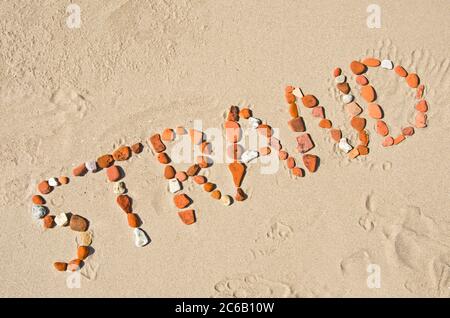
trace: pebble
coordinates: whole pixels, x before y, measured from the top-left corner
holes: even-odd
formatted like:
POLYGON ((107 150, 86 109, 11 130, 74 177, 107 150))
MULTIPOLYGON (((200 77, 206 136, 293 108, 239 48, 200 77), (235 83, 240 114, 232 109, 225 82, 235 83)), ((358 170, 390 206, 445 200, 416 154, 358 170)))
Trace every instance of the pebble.
POLYGON ((269 141, 269 146, 278 151, 282 149, 282 147, 281 143, 279 139, 274 137, 271 137, 269 141))
POLYGON ((334 69, 333 72, 333 76, 336 77, 340 75, 341 75, 342 70, 340 70, 342 69, 338 67, 334 69))
POLYGON ((366 119, 358 116, 354 116, 351 120, 351 125, 357 132, 361 131, 365 128, 366 124, 366 119))
POLYGON ((131 148, 132 152, 136 154, 137 154, 141 153, 143 149, 143 145, 140 143, 136 143, 131 146, 131 148))
POLYGON ((198 175, 193 177, 193 181, 197 184, 203 184, 207 182, 207 178, 204 176, 198 175))
POLYGON ((409 73, 411 74, 407 75, 406 80, 407 84, 412 88, 417 88, 418 86, 420 81, 418 75, 414 73, 409 73))
POLYGON ((72 215, 70 219, 69 225, 70 227, 73 231, 84 232, 88 229, 89 224, 87 220, 87 219, 84 218, 78 215, 72 215))
POLYGON ((157 154, 157 160, 162 164, 166 164, 170 163, 171 159, 170 160, 169 156, 164 152, 157 154))
POLYGON ((402 134, 406 136, 412 136, 414 133, 414 128, 410 126, 411 127, 406 127, 402 129, 402 134))
POLYGON ((359 136, 358 136, 360 141, 363 146, 367 146, 369 142, 369 136, 365 130, 363 130, 359 132, 359 136))
POLYGON ((102 169, 110 167, 114 162, 114 159, 112 155, 108 154, 104 155, 103 155, 98 158, 97 159, 97 163, 98 167, 102 168, 102 169))
POLYGON ((221 192, 218 190, 214 190, 211 194, 211 196, 213 199, 220 200, 221 198, 221 192))
POLYGON ((44 180, 45 181, 41 181, 38 185, 37 188, 40 193, 45 195, 46 194, 50 193, 53 189, 54 188, 49 185, 48 181, 44 180))
POLYGON ((370 57, 369 58, 365 58, 362 62, 364 64, 370 67, 376 67, 380 66, 381 63, 379 59, 370 57))
POLYGON ((269 147, 262 147, 258 149, 259 152, 261 156, 265 156, 270 154, 271 152, 271 148, 269 147))
POLYGON ((272 136, 272 129, 269 125, 265 124, 260 124, 257 129, 257 132, 263 136, 269 138, 272 136))
POLYGON ((325 119, 322 119, 319 123, 319 127, 323 128, 328 129, 332 127, 332 124, 330 120, 323 118, 325 119))
POLYGON ((291 156, 287 158, 286 164, 288 169, 293 169, 296 165, 294 157, 291 157, 291 156))
POLYGON ((186 208, 191 202, 190 198, 185 194, 183 192, 182 194, 178 194, 173 197, 173 201, 176 207, 180 209, 186 208))
POLYGON ((149 240, 147 236, 143 230, 139 228, 135 228, 133 231, 134 237, 134 242, 137 247, 143 247, 149 243, 149 240))
POLYGON ((204 191, 208 192, 212 192, 216 187, 216 185, 215 184, 210 182, 206 182, 203 186, 204 191))
POLYGON ((365 72, 367 68, 363 63, 356 61, 352 61, 350 65, 350 68, 353 73, 357 75, 359 75, 365 72))
POLYGON ((292 94, 298 98, 302 98, 304 96, 300 88, 298 87, 296 87, 292 92, 292 94))
POLYGON ((346 138, 341 138, 338 144, 338 147, 343 151, 346 153, 350 152, 353 148, 348 142, 346 138))
POLYGON ((406 77, 408 75, 407 71, 401 66, 399 65, 394 68, 395 73, 401 77, 406 77))
POLYGON ((189 132, 189 136, 190 134, 191 141, 194 145, 198 145, 202 143, 204 140, 204 136, 203 132, 200 131, 195 129, 190 129, 189 132))
POLYGON ((161 140, 161 138, 160 134, 155 134, 151 136, 149 140, 152 147, 155 152, 158 153, 162 152, 166 150, 166 146, 164 144, 161 140))
POLYGON ((415 126, 418 128, 423 128, 427 126, 426 121, 427 123, 427 116, 426 114, 422 112, 418 112, 416 115, 415 120, 415 126))
POLYGON ((228 195, 223 195, 220 200, 222 203, 223 204, 226 206, 227 206, 231 205, 232 201, 232 198, 228 195))
POLYGON ((92 242, 93 237, 93 233, 91 231, 88 231, 84 232, 80 232, 79 237, 79 245, 88 246, 90 246, 92 242))
POLYGON ((418 111, 423 112, 427 112, 428 110, 428 105, 426 101, 427 100, 420 100, 422 101, 418 101, 420 102, 416 104, 415 109, 418 111))
POLYGON ((188 177, 187 174, 183 171, 178 171, 177 173, 176 171, 175 177, 178 181, 182 182, 186 181, 188 177))
POLYGON ((369 82, 367 78, 363 75, 358 75, 360 76, 357 76, 355 80, 359 85, 364 86, 368 84, 369 82))
POLYGON ((89 250, 88 246, 79 246, 77 249, 77 258, 81 260, 85 260, 88 256, 89 254, 89 250))
POLYGON ((181 126, 177 126, 179 127, 176 127, 176 135, 185 135, 187 132, 185 128, 181 126))
POLYGON ((49 186, 54 187, 58 186, 59 184, 58 179, 54 177, 53 177, 49 179, 48 182, 49 186))
POLYGON ((303 177, 305 175, 304 170, 298 167, 293 167, 295 168, 291 169, 293 175, 299 177, 303 177))
POLYGON ((240 188, 237 188, 236 191, 235 200, 238 201, 244 201, 247 197, 247 196, 244 191, 240 188))
POLYGON ((236 106, 231 106, 228 114, 227 121, 239 121, 239 108, 236 106))
POLYGON ((421 84, 417 87, 416 94, 416 99, 421 99, 423 97, 425 86, 422 84, 421 84))
POLYGON ((174 179, 170 179, 168 183, 169 185, 169 192, 174 193, 175 193, 181 190, 181 186, 180 181, 178 181, 175 177, 174 179))
POLYGON ((73 168, 72 172, 73 176, 84 176, 87 172, 87 170, 85 165, 84 163, 79 165, 74 168, 73 168))
POLYGON ((296 103, 293 103, 289 104, 289 113, 292 118, 295 118, 299 116, 297 104, 296 103))
POLYGON ((226 121, 224 125, 225 130, 226 134, 226 139, 227 141, 232 143, 236 143, 241 140, 242 136, 242 131, 241 131, 239 123, 235 121, 226 121))
POLYGON ((251 127, 255 129, 258 128, 261 123, 261 120, 257 118, 253 117, 249 117, 248 119, 251 126, 251 127))
POLYGON ((43 219, 43 227, 47 229, 52 228, 55 226, 54 220, 54 216, 52 215, 46 215, 43 219))
POLYGON ((259 153, 257 151, 253 150, 246 150, 241 156, 241 161, 245 163, 247 163, 251 161, 259 156, 259 153))
POLYGON ((399 135, 395 138, 394 139, 394 145, 396 145, 400 143, 406 139, 404 135, 401 134, 399 135))
POLYGON ((378 104, 374 103, 369 103, 368 108, 368 112, 370 117, 375 119, 379 119, 383 118, 383 111, 381 107, 378 104))
POLYGON ((346 76, 344 75, 340 75, 336 77, 335 80, 336 83, 339 84, 346 82, 346 76))
POLYGON ((176 172, 173 166, 169 165, 167 165, 166 167, 165 165, 164 173, 164 177, 167 179, 173 179, 175 176, 176 172))
POLYGON ((296 117, 298 118, 294 118, 288 121, 288 126, 292 131, 297 132, 304 132, 305 130, 305 125, 302 117, 296 117))
POLYGON ((69 182, 69 178, 65 176, 62 176, 58 178, 59 182, 63 185, 68 184, 69 182))
POLYGON ((394 65, 392 61, 387 59, 385 59, 381 61, 381 67, 385 69, 392 70, 394 67, 394 65))
POLYGON ((138 217, 137 214, 131 213, 127 213, 127 217, 128 225, 132 228, 138 228, 140 222, 138 217))
POLYGON ((244 150, 243 147, 239 144, 232 144, 227 146, 227 156, 229 159, 236 160, 240 160, 241 158, 241 156, 244 150))
POLYGON ((252 116, 252 111, 248 108, 244 108, 240 110, 239 115, 239 116, 245 118, 243 119, 247 119, 252 116))
POLYGON ((199 164, 200 168, 207 168, 213 164, 212 158, 211 158, 207 156, 197 156, 196 159, 197 163, 199 164))
POLYGON ((200 147, 202 154, 209 155, 212 153, 212 144, 208 142, 204 141, 206 142, 203 142, 200 146, 200 147))
POLYGON ((342 97, 342 101, 346 104, 350 103, 354 100, 354 96, 351 94, 344 94, 342 97))
POLYGON ((124 194, 126 191, 126 187, 124 182, 122 180, 121 182, 117 182, 113 184, 113 192, 116 194, 124 194))
POLYGON ((316 97, 312 95, 304 95, 302 98, 302 102, 304 106, 308 108, 312 108, 318 105, 318 101, 316 97))
POLYGON ((349 115, 353 117, 358 115, 362 112, 362 108, 356 102, 352 102, 345 105, 345 108, 349 115))
POLYGON ((47 213, 48 213, 48 209, 44 206, 40 205, 33 205, 32 208, 32 217, 35 219, 39 219, 44 218, 47 213))
POLYGON ((279 152, 278 156, 280 160, 286 160, 288 157, 289 156, 287 152, 283 150, 279 151, 279 152))
POLYGON ((378 120, 376 124, 376 130, 377 132, 380 136, 384 136, 388 135, 389 131, 389 129, 384 121, 380 120, 378 120))
POLYGON ((195 165, 190 166, 187 170, 186 172, 187 176, 191 176, 191 177, 197 174, 200 170, 201 169, 199 165, 197 164, 193 164, 195 165))
POLYGON ((174 130, 170 128, 165 128, 167 129, 164 129, 161 135, 161 139, 164 141, 173 141, 175 138, 175 134, 174 130))
POLYGON ((318 167, 318 163, 319 159, 316 155, 309 154, 305 154, 302 158, 304 164, 307 169, 312 173, 316 171, 318 167))
POLYGON ((324 109, 322 106, 318 106, 312 109, 312 116, 314 117, 321 118, 325 118, 325 114, 324 109))
POLYGON ((92 161, 85 162, 85 166, 87 170, 87 171, 92 172, 98 171, 97 170, 97 162, 96 160, 92 160, 92 161))
POLYGON ((290 104, 290 103, 294 103, 296 101, 296 97, 292 92, 290 93, 285 93, 286 102, 290 104))
POLYGON ((336 87, 344 94, 348 94, 350 91, 350 87, 348 83, 346 81, 345 83, 337 84, 336 87))
POLYGON ((386 137, 382 143, 382 146, 386 147, 391 146, 394 144, 394 140, 391 136, 387 136, 389 137, 386 137))
POLYGON ((297 142, 297 150, 301 153, 305 153, 314 148, 314 144, 309 134, 307 133, 301 135, 296 138, 297 142))
POLYGON ((54 268, 58 271, 66 271, 67 269, 68 264, 64 262, 57 262, 53 263, 54 268))
POLYGON ((186 210, 178 212, 178 214, 182 222, 187 225, 191 225, 191 224, 195 223, 196 220, 195 215, 195 211, 191 209, 190 210, 186 210))
POLYGON ((82 260, 76 259, 69 261, 67 268, 68 271, 74 272, 80 269, 82 265, 82 260))
POLYGON ((367 146, 363 145, 358 145, 357 148, 359 155, 367 155, 369 152, 369 148, 367 146))
POLYGON ((54 219, 55 222, 57 226, 66 226, 68 224, 69 220, 66 213, 61 213, 57 215, 56 215, 54 219))
POLYGON ((331 137, 335 142, 339 142, 342 137, 342 133, 340 129, 331 129, 330 132, 331 137))
POLYGON ((107 167, 106 173, 107 177, 110 182, 115 182, 121 179, 121 172, 118 166, 114 165, 108 168, 107 167))
POLYGON ((126 213, 131 213, 132 211, 132 202, 131 198, 127 195, 120 195, 116 197, 116 202, 122 210, 126 213))
POLYGON ((360 154, 357 148, 353 148, 348 154, 349 158, 352 159, 353 159, 359 156, 360 154))
POLYGON ((131 148, 127 146, 122 146, 120 147, 112 153, 113 159, 117 161, 123 161, 128 160, 131 156, 131 148))
POLYGON ((37 205, 42 205, 46 203, 45 199, 41 196, 39 195, 33 195, 32 198, 32 202, 37 205))
POLYGON ((229 171, 231 172, 235 186, 238 187, 240 187, 245 174, 246 169, 245 165, 239 162, 233 162, 228 165, 229 171))
POLYGON ((376 93, 374 89, 371 85, 365 85, 367 86, 362 86, 360 89, 360 94, 368 103, 373 102, 376 98, 376 93))

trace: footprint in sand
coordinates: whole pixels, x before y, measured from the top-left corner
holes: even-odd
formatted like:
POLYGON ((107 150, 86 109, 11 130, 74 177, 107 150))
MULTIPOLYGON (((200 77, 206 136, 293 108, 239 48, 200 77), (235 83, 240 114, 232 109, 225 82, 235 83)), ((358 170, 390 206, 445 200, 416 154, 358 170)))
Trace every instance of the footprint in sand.
POLYGON ((255 259, 261 256, 266 256, 271 255, 277 251, 283 242, 291 238, 293 234, 293 228, 281 222, 276 222, 271 225, 269 230, 255 240, 256 247, 250 250, 253 257, 255 259))

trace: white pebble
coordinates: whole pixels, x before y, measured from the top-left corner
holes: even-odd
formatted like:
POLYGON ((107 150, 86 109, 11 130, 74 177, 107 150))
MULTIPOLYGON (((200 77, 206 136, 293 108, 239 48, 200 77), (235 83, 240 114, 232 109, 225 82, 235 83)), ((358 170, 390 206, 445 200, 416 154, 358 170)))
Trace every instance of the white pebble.
POLYGON ((393 62, 390 60, 389 60, 386 59, 381 61, 381 67, 385 69, 392 70, 394 67, 393 62))
POLYGON ((124 194, 126 192, 126 188, 125 183, 121 181, 122 182, 115 182, 113 185, 113 192, 116 194, 124 194))
POLYGON ((181 185, 179 181, 175 178, 168 180, 169 187, 169 191, 172 193, 175 193, 181 190, 181 185))
POLYGON ((338 84, 345 83, 346 81, 346 76, 342 74, 340 75, 335 78, 335 82, 338 84))
POLYGON ((257 118, 251 117, 248 118, 250 124, 252 128, 256 129, 261 123, 261 120, 257 118))
POLYGON ((229 206, 231 204, 232 200, 230 196, 228 195, 223 195, 220 200, 225 206, 229 206))
POLYGON ((259 156, 259 152, 254 150, 246 150, 241 156, 241 161, 245 163, 247 163, 256 158, 259 156))
POLYGON ((57 226, 64 226, 68 224, 68 220, 69 221, 67 216, 66 213, 61 213, 57 215, 56 215, 54 219, 54 223, 55 222, 57 226))
POLYGON ((89 161, 85 163, 86 168, 89 172, 93 172, 97 170, 97 164, 95 160, 91 160, 93 161, 89 161))
POLYGON ((302 98, 304 96, 300 88, 296 87, 292 92, 293 95, 299 98, 302 98))
POLYGON ((53 177, 54 178, 50 178, 48 181, 48 184, 53 187, 55 187, 59 185, 58 179, 53 177))
POLYGON ((348 104, 352 102, 354 98, 355 97, 351 94, 346 94, 342 96, 342 101, 346 104, 348 104))
POLYGON ((138 247, 142 247, 148 244, 149 243, 149 239, 145 232, 141 229, 140 228, 136 228, 133 230, 134 236, 134 241, 136 246, 138 247))
POLYGON ((342 150, 346 153, 350 152, 353 148, 349 143, 348 143, 346 138, 341 138, 338 145, 341 150, 342 150))

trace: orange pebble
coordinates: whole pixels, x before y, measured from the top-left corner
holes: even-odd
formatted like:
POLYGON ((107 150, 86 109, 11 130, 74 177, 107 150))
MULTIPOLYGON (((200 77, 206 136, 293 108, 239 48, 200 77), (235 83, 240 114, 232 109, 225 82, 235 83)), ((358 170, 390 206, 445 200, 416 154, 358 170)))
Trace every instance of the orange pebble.
POLYGON ((263 136, 270 138, 272 135, 272 129, 269 125, 265 124, 260 124, 257 129, 258 133, 262 135, 263 136))
POLYGON ((191 138, 191 142, 196 145, 198 145, 203 142, 204 138, 204 136, 203 132, 199 131, 195 129, 190 129, 189 132, 191 138))
POLYGON ((397 75, 401 77, 405 77, 409 74, 407 72, 402 66, 398 65, 394 67, 394 70, 397 75))
POLYGON ((165 165, 164 172, 164 177, 167 179, 171 179, 175 177, 175 174, 176 172, 173 166, 169 165, 167 165, 166 167, 165 165))
POLYGON ((314 172, 317 170, 319 162, 319 157, 318 157, 315 155, 310 154, 306 154, 304 155, 303 155, 302 159, 305 166, 309 171, 313 173, 314 172))
POLYGON ((362 86, 360 89, 360 94, 366 101, 370 103, 374 101, 376 98, 376 93, 374 89, 371 85, 365 85, 367 86, 362 86))
POLYGON ((174 203, 177 208, 182 209, 188 206, 192 201, 186 194, 182 193, 183 194, 178 194, 174 195, 173 200, 174 203))
POLYGON ((405 136, 412 136, 414 133, 414 128, 410 126, 408 127, 406 127, 402 129, 402 134, 405 136))
POLYGON ((246 167, 243 163, 237 162, 233 162, 228 165, 229 171, 231 172, 235 186, 238 187, 240 187, 246 171, 246 167))
POLYGON ((333 72, 333 76, 336 77, 340 75, 341 75, 342 70, 340 70, 342 69, 338 67, 334 69, 333 72))
POLYGON ((295 88, 293 86, 289 85, 285 87, 285 91, 286 95, 288 93, 292 93, 295 88))
POLYGON ((401 134, 397 136, 394 140, 394 145, 396 145, 400 143, 404 140, 405 140, 405 136, 401 134))
POLYGON ((182 222, 187 225, 191 225, 191 224, 195 223, 196 219, 195 215, 195 211, 191 209, 192 210, 186 210, 178 212, 178 214, 182 222))
POLYGON ((193 179, 193 181, 198 184, 203 184, 207 182, 207 178, 204 176, 196 175, 198 176, 194 176, 193 179))
POLYGON ((176 171, 175 177, 178 181, 182 182, 186 181, 188 177, 187 174, 183 171, 178 171, 177 173, 176 171))
POLYGON ((416 99, 421 99, 423 96, 424 90, 425 88, 423 84, 421 84, 417 87, 416 94, 416 99))
POLYGON ((243 119, 247 119, 252 116, 252 112, 251 110, 247 108, 244 108, 240 110, 239 115, 239 116, 245 118, 243 119))
POLYGON ((290 93, 287 93, 285 94, 286 102, 290 104, 295 102, 296 100, 296 98, 294 94, 290 93))
POLYGON ((332 127, 332 124, 330 120, 326 119, 322 119, 319 123, 319 127, 324 128, 326 128, 327 129, 332 127))
POLYGON ((47 229, 52 228, 55 226, 54 220, 54 216, 52 215, 46 215, 43 219, 43 227, 47 229))
POLYGON ((33 195, 32 197, 32 201, 34 204, 41 205, 45 204, 46 201, 45 200, 42 196, 38 195, 33 195))
POLYGON ((286 160, 288 157, 289 156, 287 152, 283 150, 281 150, 278 155, 280 160, 286 160))
POLYGON ((206 192, 210 192, 214 190, 216 187, 216 185, 215 184, 210 182, 206 182, 203 186, 203 188, 206 192))
POLYGON ((158 161, 162 164, 166 164, 170 163, 171 160, 170 159, 168 155, 164 152, 160 153, 157 156, 158 161))
POLYGON ((342 83, 340 83, 335 86, 342 92, 342 93, 347 94, 350 92, 350 87, 348 83, 346 82, 342 83))
POLYGON ((164 129, 161 135, 161 139, 164 141, 173 141, 175 138, 175 134, 174 130, 170 128, 165 128, 167 129, 164 129))
POLYGON ((318 105, 318 101, 316 97, 312 95, 304 95, 302 98, 302 102, 304 106, 308 108, 312 108, 318 105))
POLYGON ((75 260, 72 260, 68 263, 67 270, 74 272, 80 269, 83 263, 82 260, 78 259, 73 259, 75 260))
POLYGON ((367 69, 366 65, 357 61, 352 61, 350 65, 350 68, 353 73, 357 75, 359 75, 365 72, 367 69))
POLYGON ((67 266, 68 264, 64 262, 55 262, 53 265, 56 270, 59 271, 65 271, 67 270, 67 266))
POLYGON ((358 144, 357 149, 360 155, 367 155, 369 152, 369 148, 367 146, 363 145, 359 145, 358 144))
POLYGON ((355 80, 359 85, 364 86, 368 84, 369 82, 367 78, 363 75, 358 75, 360 76, 357 76, 355 80))
POLYGON ((361 62, 364 64, 370 67, 378 67, 381 63, 381 61, 379 59, 371 57, 367 58, 366 58, 361 62))
POLYGON ((389 137, 386 137, 382 143, 383 146, 385 147, 392 146, 394 144, 394 140, 391 136, 387 136, 389 137))
POLYGON ((380 120, 378 120, 376 125, 376 129, 377 133, 381 136, 385 136, 388 135, 389 131, 389 129, 384 121, 380 120))
POLYGON ((357 131, 361 131, 365 128, 366 124, 366 119, 358 116, 354 116, 351 120, 351 126, 357 131))
POLYGON ((81 260, 83 260, 87 258, 89 254, 89 248, 86 246, 79 246, 77 250, 77 258, 81 260))
POLYGON ((420 82, 420 80, 416 73, 409 73, 411 74, 407 75, 406 80, 407 84, 412 88, 417 88, 420 82))
POLYGON ((296 160, 292 157, 288 157, 287 160, 287 167, 290 169, 294 168, 296 164, 295 161, 296 160))
POLYGON ((138 214, 132 213, 127 213, 127 218, 128 224, 131 228, 135 228, 139 227, 139 219, 137 215, 138 214))
POLYGON ((293 175, 299 177, 303 177, 305 175, 304 170, 298 167, 294 167, 293 169, 292 167, 292 171, 291 169, 293 175))
POLYGON ((128 160, 131 156, 131 152, 132 154, 131 148, 127 146, 122 146, 120 147, 112 153, 113 159, 117 161, 123 161, 128 160))
POLYGON ((381 107, 378 104, 374 103, 369 103, 368 108, 368 112, 370 117, 375 119, 379 119, 383 118, 383 111, 381 107))
POLYGON ((258 150, 261 156, 265 156, 270 154, 271 152, 271 151, 270 147, 262 147, 258 150))
POLYGON ((419 111, 424 113, 428 111, 428 105, 426 101, 427 100, 421 100, 417 105, 416 103, 415 109, 419 111))
POLYGON ((61 184, 68 184, 69 182, 69 178, 65 176, 62 176, 58 178, 58 180, 60 183, 61 184))
POLYGON ((236 143, 241 140, 242 136, 242 131, 238 122, 234 121, 226 121, 224 125, 224 127, 226 131, 226 140, 232 143, 236 143))
POLYGON ((349 158, 352 159, 353 159, 359 156, 360 154, 358 148, 353 148, 348 154, 349 158))
POLYGON ((330 132, 331 137, 335 142, 339 142, 342 137, 342 133, 340 129, 331 129, 330 132))
POLYGON ((143 149, 143 145, 139 142, 140 143, 136 143, 131 146, 131 149, 133 153, 137 154, 141 153, 143 149))
POLYGON ((297 103, 293 103, 289 104, 289 113, 292 118, 297 118, 299 114, 298 113, 298 108, 296 104, 297 103))
POLYGON ((415 124, 416 128, 423 128, 427 126, 427 116, 426 114, 422 112, 418 112, 416 115, 415 120, 415 124))
POLYGON ((38 190, 40 193, 45 195, 46 194, 50 193, 53 189, 53 187, 48 184, 48 181, 44 181, 46 180, 42 181, 38 184, 38 190))
POLYGON ((367 146, 369 142, 369 137, 366 131, 363 130, 359 132, 359 140, 360 140, 362 145, 365 146, 367 146))
POLYGON ((211 192, 211 196, 213 199, 220 200, 221 198, 221 192, 219 190, 215 190, 211 192))

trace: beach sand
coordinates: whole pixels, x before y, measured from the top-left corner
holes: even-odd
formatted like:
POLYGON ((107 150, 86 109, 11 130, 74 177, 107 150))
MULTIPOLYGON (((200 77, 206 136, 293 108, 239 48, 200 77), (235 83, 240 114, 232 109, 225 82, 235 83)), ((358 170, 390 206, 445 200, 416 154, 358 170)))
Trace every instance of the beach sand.
MULTIPOLYGON (((81 28, 69 28, 66 24, 68 1, 3 2, 0 8, 0 100, 2 171, 0 183, 0 296, 29 297, 231 297, 408 297, 450 297, 450 224, 449 191, 450 116, 449 107, 450 87, 449 54, 450 30, 449 1, 376 1, 381 9, 381 28, 367 28, 367 1, 232 1, 99 1, 77 0, 81 13, 81 28), (410 140, 389 149, 380 145, 382 138, 376 135, 373 120, 367 120, 371 139, 369 155, 348 160, 301 105, 300 111, 316 144, 314 152, 322 160, 317 172, 295 180, 282 163, 277 174, 262 175, 258 165, 251 165, 242 186, 250 198, 227 207, 211 199, 197 186, 186 184, 197 210, 197 222, 189 227, 180 222, 159 163, 155 160, 146 140, 152 133, 180 125, 190 127, 194 120, 202 120, 204 127, 221 127, 229 105, 249 106, 257 116, 280 129, 282 142, 291 152, 296 142, 286 123, 289 118, 283 87, 293 84, 318 97, 328 116, 352 141, 356 138, 333 83, 332 70, 339 65, 346 73, 352 88, 357 88, 349 69, 350 61, 368 56, 391 60, 418 74, 426 87, 425 96, 430 105, 428 128, 417 130, 410 140), (152 241, 146 248, 134 247, 132 233, 116 203, 112 187, 102 172, 73 179, 47 196, 51 213, 71 212, 87 217, 94 235, 92 246, 95 250, 81 270, 80 288, 67 288, 71 274, 54 271, 53 261, 74 259, 77 234, 66 228, 45 229, 31 218, 31 199, 40 180, 69 174, 74 166, 114 150, 118 145, 145 142, 145 151, 122 164, 128 191, 152 241), (375 276, 379 279, 379 287, 369 284, 375 276)), ((376 89, 390 127, 397 132, 413 116, 415 100, 412 91, 394 72, 378 69, 367 75, 376 89)), ((234 188, 225 164, 217 163, 206 174, 227 192, 234 188)))

